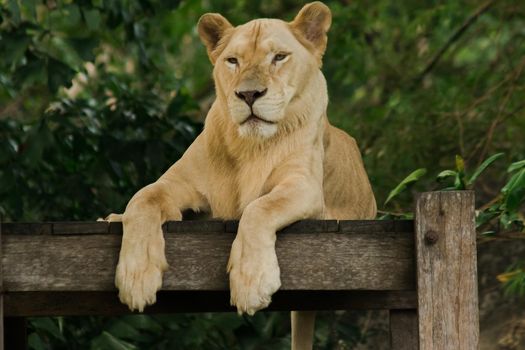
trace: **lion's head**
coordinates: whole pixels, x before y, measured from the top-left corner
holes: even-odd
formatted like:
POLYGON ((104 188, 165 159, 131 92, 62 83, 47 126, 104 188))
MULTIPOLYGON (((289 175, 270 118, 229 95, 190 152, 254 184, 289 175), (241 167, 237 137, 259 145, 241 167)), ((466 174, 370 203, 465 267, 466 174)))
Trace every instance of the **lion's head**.
MULTIPOLYGON (((217 97, 225 107, 225 111, 238 127, 239 135, 247 137, 253 136, 268 138, 276 134, 281 124, 285 124, 288 118, 301 118, 297 114, 304 114, 306 100, 318 101, 320 96, 308 96, 308 85, 325 84, 320 71, 321 61, 327 42, 326 34, 331 24, 331 13, 327 6, 317 1, 304 6, 291 23, 276 19, 257 19, 234 28, 221 14, 206 14, 201 17, 198 26, 198 32, 207 49, 211 61, 214 66, 214 78, 216 86, 217 97)), ((327 98, 321 95, 320 103, 326 108, 327 98)), ((326 87, 317 90, 323 90, 326 96, 326 87)))

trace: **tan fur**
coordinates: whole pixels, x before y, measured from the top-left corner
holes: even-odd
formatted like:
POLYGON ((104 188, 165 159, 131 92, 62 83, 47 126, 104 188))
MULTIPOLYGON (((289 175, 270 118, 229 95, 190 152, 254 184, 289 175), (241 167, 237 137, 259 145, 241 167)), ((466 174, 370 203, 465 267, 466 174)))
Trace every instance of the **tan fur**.
MULTIPOLYGON (((235 27, 219 14, 204 14, 199 23, 199 33, 213 63, 217 97, 207 116, 204 129, 180 160, 154 183, 140 190, 130 201, 122 217, 124 233, 116 277, 120 300, 132 309, 142 311, 145 306, 155 302, 155 293, 161 287, 162 273, 167 267, 161 225, 165 220, 181 220, 182 211, 188 209, 210 213, 215 218, 240 220, 238 233, 233 243, 227 268, 230 278, 231 302, 239 312, 251 314, 269 305, 272 295, 280 286, 280 273, 275 250, 276 231, 298 220, 309 218, 342 219, 367 219, 375 217, 376 209, 374 197, 355 141, 344 132, 330 125, 326 116, 328 98, 325 79, 319 68, 326 45, 326 35, 331 19, 330 11, 323 3, 315 2, 305 6, 291 23, 273 19, 260 19, 235 27), (265 94, 256 100, 251 108, 236 92, 266 90, 265 94), (253 111, 261 119, 247 119, 253 111), (287 57, 277 60, 276 55, 281 53, 287 57)), ((294 335, 303 334, 310 339, 293 341, 296 348, 311 348, 311 335, 313 330, 313 316, 307 313, 301 322, 300 313, 294 316, 294 324, 305 324, 306 330, 294 330, 294 335)))

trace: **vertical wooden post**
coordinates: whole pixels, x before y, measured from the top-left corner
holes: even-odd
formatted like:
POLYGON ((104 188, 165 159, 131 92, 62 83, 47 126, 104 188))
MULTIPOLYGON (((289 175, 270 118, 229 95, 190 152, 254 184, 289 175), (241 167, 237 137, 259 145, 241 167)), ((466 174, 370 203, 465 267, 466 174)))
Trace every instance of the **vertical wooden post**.
POLYGON ((9 349, 27 349, 27 321, 25 317, 4 317, 4 300, 3 279, 2 248, 2 221, 0 217, 0 350, 9 349))
POLYGON ((415 310, 390 310, 390 350, 418 350, 419 348, 418 324, 417 311, 415 310))
POLYGON ((470 191, 451 191, 449 192, 432 192, 419 194, 416 207, 416 242, 418 297, 419 340, 420 350, 465 350, 478 349, 479 333, 475 222, 474 201, 474 193, 470 191))

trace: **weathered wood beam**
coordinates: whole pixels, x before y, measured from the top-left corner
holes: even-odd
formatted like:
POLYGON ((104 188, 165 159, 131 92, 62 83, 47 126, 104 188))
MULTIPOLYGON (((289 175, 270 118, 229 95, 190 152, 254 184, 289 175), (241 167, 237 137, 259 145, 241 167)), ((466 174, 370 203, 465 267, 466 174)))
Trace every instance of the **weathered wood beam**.
MULTIPOLYGON (((276 247, 282 274, 282 290, 415 290, 414 241, 409 225, 391 222, 383 223, 379 221, 347 223, 309 221, 293 225, 278 236, 276 247), (397 230, 398 226, 406 231, 397 230)), ((54 223, 49 234, 12 234, 21 231, 16 225, 3 227, 9 232, 3 236, 4 254, 2 261, 4 272, 4 289, 9 292, 36 291, 114 291, 114 273, 121 241, 121 235, 103 233, 102 227, 112 228, 107 224, 54 223)), ((165 235, 167 260, 171 268, 165 273, 163 290, 228 290, 226 267, 231 245, 234 238, 235 224, 216 222, 168 223, 165 235)), ((32 225, 30 230, 42 231, 32 225)))
MULTIPOLYGON (((345 220, 341 221, 329 220, 301 220, 283 229, 280 233, 312 233, 335 232, 353 233, 384 232, 392 232, 407 233, 414 232, 414 220, 345 220)), ((73 222, 45 222, 41 223, 7 222, 2 223, 3 234, 32 235, 59 235, 122 234, 122 224, 118 222, 107 223, 109 222, 90 221, 82 222, 77 221, 73 222)), ((233 233, 237 232, 238 220, 227 221, 209 220, 207 221, 174 221, 165 223, 163 227, 166 233, 220 233, 224 232, 233 233)))
MULTIPOLYGON (((274 297, 269 310, 362 309, 412 309, 416 308, 413 221, 325 221, 305 220, 289 226, 278 234, 277 251, 281 268, 282 288, 274 297)), ((120 223, 90 222, 52 223, 3 223, 3 248, 2 265, 4 269, 5 313, 10 316, 78 315, 99 314, 113 315, 129 313, 126 307, 119 303, 113 280, 121 239, 122 227, 120 223)), ((146 309, 149 313, 171 312, 230 311, 227 276, 225 270, 231 244, 239 223, 234 221, 184 221, 164 224, 167 258, 171 268, 165 274, 163 288, 155 305, 146 309)))
MULTIPOLYGON (((117 292, 21 292, 7 293, 5 297, 5 316, 52 316, 85 315, 122 315, 131 313, 127 307, 119 302, 117 292)), ((390 309, 415 309, 417 305, 417 296, 415 291, 278 291, 273 297, 270 305, 267 311, 314 310, 390 309)), ((229 291, 159 291, 157 295, 157 301, 154 305, 146 307, 144 313, 149 314, 196 312, 236 312, 230 305, 229 291)))
POLYGON ((478 300, 476 254, 476 238, 474 204, 474 193, 469 191, 453 191, 422 193, 417 200, 416 211, 416 228, 418 299, 419 341, 421 350, 444 350, 453 349, 464 350, 477 349, 479 340, 478 300))

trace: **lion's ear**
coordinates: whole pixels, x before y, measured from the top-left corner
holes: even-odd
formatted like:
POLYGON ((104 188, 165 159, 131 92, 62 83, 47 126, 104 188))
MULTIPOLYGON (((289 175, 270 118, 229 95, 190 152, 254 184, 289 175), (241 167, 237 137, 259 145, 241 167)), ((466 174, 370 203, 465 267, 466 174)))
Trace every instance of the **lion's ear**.
POLYGON ((217 48, 220 41, 224 35, 227 30, 233 28, 229 21, 221 15, 217 13, 207 13, 202 16, 199 20, 198 25, 198 32, 202 42, 203 42, 207 49, 208 55, 212 63, 215 63, 215 61, 220 52, 217 52, 217 48))
POLYGON ((327 33, 330 27, 332 17, 330 9, 324 4, 321 2, 317 1, 308 4, 303 7, 291 23, 291 25, 294 30, 311 44, 311 48, 320 60, 325 51, 327 43, 327 33))

